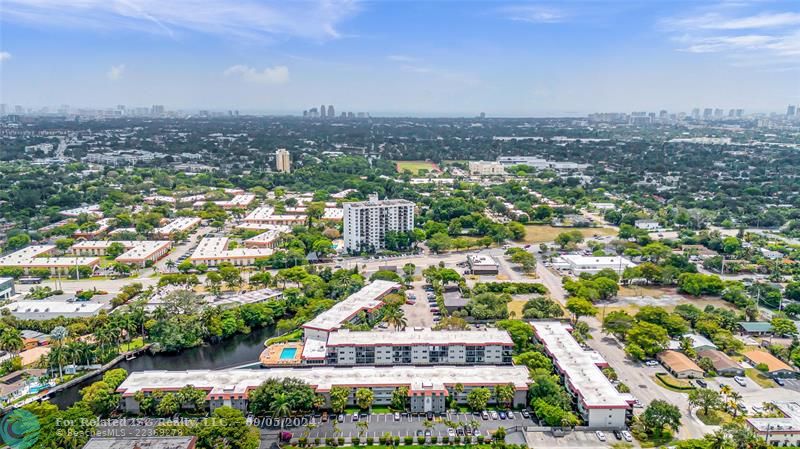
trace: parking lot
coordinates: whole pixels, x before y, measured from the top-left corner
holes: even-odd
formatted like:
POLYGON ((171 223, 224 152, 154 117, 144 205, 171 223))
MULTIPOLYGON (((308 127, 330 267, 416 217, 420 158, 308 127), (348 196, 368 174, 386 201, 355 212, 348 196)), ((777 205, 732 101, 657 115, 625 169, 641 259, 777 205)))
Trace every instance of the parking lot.
POLYGON ((548 432, 530 431, 526 433, 526 441, 530 447, 558 447, 563 449, 578 448, 606 448, 615 443, 619 442, 611 432, 604 432, 606 440, 605 442, 599 440, 595 432, 589 431, 573 431, 557 437, 548 432))
MULTIPOLYGON (((424 414, 405 414, 398 421, 392 413, 383 413, 371 414, 360 417, 358 421, 353 421, 353 414, 344 415, 343 422, 338 422, 335 415, 331 416, 328 422, 322 422, 319 417, 312 418, 313 428, 309 434, 309 438, 346 437, 356 437, 361 434, 365 437, 378 437, 387 433, 400 437, 411 436, 435 436, 440 439, 445 436, 463 436, 468 433, 489 437, 496 428, 503 427, 508 431, 520 430, 524 427, 538 425, 534 418, 524 418, 519 412, 515 412, 514 418, 483 420, 481 416, 470 413, 447 413, 441 416, 436 416, 433 421, 428 421, 424 414), (359 426, 358 422, 367 421, 366 432, 359 426), (456 427, 447 427, 450 420, 456 427), (339 433, 334 432, 334 420, 339 433), (426 422, 432 422, 433 425, 426 425, 426 422), (452 428, 452 432, 447 431, 452 428)), ((292 430, 300 432, 302 428, 292 430)))

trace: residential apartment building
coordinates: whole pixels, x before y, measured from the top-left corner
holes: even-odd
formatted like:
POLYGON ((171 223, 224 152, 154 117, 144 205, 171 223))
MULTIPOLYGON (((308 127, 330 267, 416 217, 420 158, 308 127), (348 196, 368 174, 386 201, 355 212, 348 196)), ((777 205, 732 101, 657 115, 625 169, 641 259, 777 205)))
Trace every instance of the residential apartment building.
POLYGON ((326 355, 325 364, 341 366, 363 365, 511 365, 514 344, 508 332, 497 329, 491 329, 471 331, 438 331, 427 328, 416 328, 397 331, 353 332, 343 329, 329 334, 326 344, 326 355))
POLYGON ((557 371, 563 378, 568 391, 575 399, 578 411, 590 429, 622 429, 626 427, 626 420, 630 416, 635 398, 628 394, 620 393, 602 372, 601 369, 609 366, 599 353, 585 350, 570 334, 571 326, 558 321, 535 321, 530 324, 534 327, 535 337, 544 347, 545 353, 552 358, 557 371))
POLYGON ((394 390, 401 387, 408 387, 410 412, 445 412, 448 397, 455 395, 457 404, 465 404, 467 396, 472 389, 483 387, 491 390, 498 385, 512 385, 514 389, 513 407, 525 407, 530 380, 528 369, 523 366, 416 366, 412 367, 398 366, 380 367, 368 366, 340 368, 330 367, 210 370, 176 371, 145 371, 132 373, 116 390, 122 394, 120 405, 125 412, 139 413, 139 405, 134 396, 139 390, 149 395, 154 391, 176 391, 188 384, 207 392, 207 405, 212 410, 222 406, 228 406, 247 412, 249 393, 268 379, 294 378, 305 382, 326 400, 326 406, 330 406, 330 392, 333 387, 339 386, 351 389, 348 405, 355 405, 355 390, 362 388, 370 389, 374 395, 374 404, 380 406, 390 405, 394 390), (464 392, 456 395, 455 388, 456 384, 464 385, 464 392))
POLYGON ((468 167, 470 175, 484 176, 503 175, 505 174, 505 170, 503 165, 501 163, 493 161, 471 161, 468 163, 468 167))
POLYGON ((344 232, 345 250, 352 253, 373 252, 385 248, 385 241, 386 233, 390 231, 405 232, 411 231, 414 227, 414 203, 406 200, 391 199, 379 200, 377 194, 371 194, 368 201, 348 203, 344 204, 344 232))
POLYGON ((283 173, 289 173, 291 170, 291 162, 289 152, 285 149, 281 148, 276 151, 276 171, 283 173))

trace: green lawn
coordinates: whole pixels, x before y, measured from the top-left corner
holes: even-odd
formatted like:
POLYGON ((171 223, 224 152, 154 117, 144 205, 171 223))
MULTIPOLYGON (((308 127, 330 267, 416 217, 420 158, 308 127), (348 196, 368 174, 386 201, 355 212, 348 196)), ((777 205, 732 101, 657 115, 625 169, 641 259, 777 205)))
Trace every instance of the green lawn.
POLYGON ((696 414, 699 420, 705 424, 714 426, 723 424, 732 421, 733 417, 729 414, 718 410, 710 410, 708 415, 703 414, 703 410, 699 410, 696 414))
POLYGON ((427 170, 430 172, 438 172, 439 170, 437 166, 433 163, 428 161, 396 161, 397 171, 401 173, 408 169, 413 174, 418 174, 419 170, 427 170))
POLYGON ((123 343, 119 346, 119 352, 123 353, 126 352, 131 351, 142 348, 144 345, 144 340, 140 337, 136 337, 129 342, 123 343))
POLYGON ((763 388, 774 388, 776 385, 774 381, 770 378, 753 367, 745 370, 746 376, 755 382, 763 388))
POLYGON ((560 233, 578 230, 585 238, 589 238, 595 235, 602 236, 616 235, 617 231, 612 228, 599 227, 589 228, 591 227, 582 228, 560 227, 556 227, 548 225, 525 225, 526 235, 523 242, 530 244, 536 244, 554 241, 560 233))

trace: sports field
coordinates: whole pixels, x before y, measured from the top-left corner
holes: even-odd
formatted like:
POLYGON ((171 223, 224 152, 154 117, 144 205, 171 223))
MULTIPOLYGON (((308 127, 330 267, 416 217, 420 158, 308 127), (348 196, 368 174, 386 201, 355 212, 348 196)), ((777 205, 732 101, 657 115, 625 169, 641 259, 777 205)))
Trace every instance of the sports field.
POLYGON ((434 163, 429 161, 396 161, 397 171, 401 173, 408 169, 412 174, 418 174, 419 170, 427 170, 430 172, 439 172, 441 171, 438 166, 434 163))

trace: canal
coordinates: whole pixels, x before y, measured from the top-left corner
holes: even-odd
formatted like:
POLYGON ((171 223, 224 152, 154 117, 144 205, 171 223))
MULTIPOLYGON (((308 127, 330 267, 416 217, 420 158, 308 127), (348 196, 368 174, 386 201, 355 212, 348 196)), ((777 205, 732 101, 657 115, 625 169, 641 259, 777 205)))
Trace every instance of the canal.
MULTIPOLYGON (((129 373, 137 371, 160 370, 222 369, 251 364, 258 368, 258 357, 264 348, 263 344, 266 339, 275 335, 275 328, 269 327, 255 330, 251 333, 246 335, 238 335, 215 344, 208 344, 176 353, 167 354, 163 353, 152 355, 148 353, 144 353, 132 360, 123 360, 113 368, 123 368, 129 373)), ((82 382, 62 391, 56 393, 50 397, 49 401, 63 409, 80 400, 80 390, 99 379, 99 375, 86 379, 82 382)))

